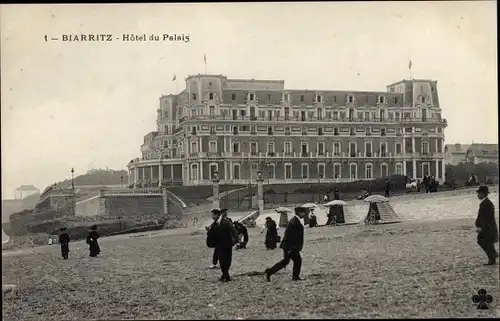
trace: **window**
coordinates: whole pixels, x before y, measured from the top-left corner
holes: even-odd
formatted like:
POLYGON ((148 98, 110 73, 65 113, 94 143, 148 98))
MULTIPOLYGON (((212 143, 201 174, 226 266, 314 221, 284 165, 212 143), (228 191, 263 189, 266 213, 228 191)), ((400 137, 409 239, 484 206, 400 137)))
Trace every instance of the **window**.
POLYGON ((326 117, 327 119, 331 119, 332 117, 332 112, 330 111, 326 111, 326 117))
POLYGON ((269 175, 269 179, 275 179, 275 164, 270 164, 268 165, 269 175))
POLYGON ((270 102, 271 98, 271 94, 268 94, 268 99, 270 102))
POLYGON ((191 111, 191 116, 194 117, 196 116, 196 111, 197 110, 193 109, 191 111))
POLYGON ((366 120, 370 120, 370 112, 365 112, 364 115, 364 119, 366 120))
POLYGON ((320 120, 322 120, 323 113, 323 109, 322 108, 318 108, 317 111, 317 118, 320 120))
POLYGON ((334 128, 334 135, 337 136, 339 135, 339 131, 338 128, 334 128))
POLYGON ((258 171, 258 164, 254 163, 252 163, 251 166, 251 177, 255 177, 258 171))
POLYGON ((369 127, 368 126, 365 130, 365 135, 367 136, 371 136, 371 128, 369 127))
POLYGON ((191 153, 198 153, 198 146, 197 142, 192 142, 191 145, 191 153))
POLYGON ((318 142, 318 155, 324 155, 325 153, 324 142, 318 142))
POLYGON ((213 179, 216 172, 218 172, 218 165, 216 164, 210 164, 210 170, 209 168, 210 178, 213 179))
POLYGON ((195 100, 197 99, 197 94, 196 93, 192 93, 192 99, 195 100))
POLYGON ((365 149, 366 157, 371 157, 372 155, 372 143, 370 142, 365 142, 365 149))
POLYGON ((290 154, 292 153, 291 143, 290 141, 286 141, 284 144, 284 150, 285 154, 289 155, 290 154))
POLYGON ((212 82, 209 82, 209 86, 212 86, 212 82))
POLYGON ((233 145, 233 152, 235 153, 239 153, 240 151, 240 146, 239 142, 234 142, 233 145))
POLYGON ((338 120, 339 116, 337 111, 334 111, 333 114, 333 118, 334 120, 338 120))
POLYGON ((356 157, 357 152, 356 151, 356 144, 355 142, 351 142, 350 144, 349 142, 349 149, 350 157, 356 157))
POLYGON ((216 135, 216 130, 215 126, 211 126, 210 129, 210 135, 216 135))
POLYGON ((368 179, 372 179, 373 177, 373 167, 371 163, 369 163, 365 165, 365 178, 368 179))
POLYGON ((341 165, 339 164, 334 164, 333 171, 334 169, 334 179, 338 179, 341 178, 341 165))
POLYGON ((403 175, 403 165, 401 163, 397 163, 395 167, 396 171, 396 174, 399 175, 403 175))
POLYGON ((292 177, 292 164, 285 164, 285 179, 291 179, 292 177))
POLYGON ((238 127, 239 126, 233 126, 233 135, 238 135, 239 132, 238 127))
POLYGON ((427 142, 423 142, 422 145, 422 153, 423 155, 427 155, 429 151, 429 144, 427 142))
POLYGON ((285 127, 285 135, 290 135, 291 134, 290 127, 285 127))
POLYGON ((363 120, 363 112, 358 112, 357 114, 357 118, 360 120, 363 120))
POLYGON ((233 167, 233 179, 240 179, 240 165, 238 164, 234 164, 233 167))
POLYGON ((319 127, 318 130, 318 135, 321 136, 323 135, 323 128, 319 127))
POLYGON ((196 164, 192 164, 191 167, 191 180, 198 180, 198 165, 196 164))
POLYGON ((249 94, 249 100, 253 101, 254 99, 254 94, 249 94))
POLYGON ((402 144, 400 143, 396 143, 395 150, 397 155, 398 154, 402 154, 402 144))
POLYGON ((273 135, 273 128, 272 127, 268 127, 268 135, 273 135))
POLYGON ((240 115, 243 119, 246 115, 246 110, 240 110, 240 115))
POLYGON ((301 168, 302 178, 303 179, 308 179, 309 177, 309 165, 307 164, 302 164, 301 168))
POLYGON ((386 136, 386 129, 385 128, 381 128, 381 136, 386 136))
POLYGON ((255 142, 251 142, 250 145, 250 151, 251 155, 257 155, 257 143, 255 142))
POLYGON ((314 112, 312 111, 308 111, 307 114, 308 119, 313 119, 314 117, 314 112))
POLYGON ((304 103, 304 95, 301 95, 300 99, 302 103, 303 101, 304 103))
POLYGON ((428 175, 430 174, 429 169, 429 163, 422 163, 422 178, 424 175, 428 175))
POLYGON ((353 163, 351 163, 350 166, 350 178, 352 179, 356 179, 357 177, 357 164, 353 163))
POLYGON ((334 145, 334 156, 340 156, 341 150, 341 146, 339 142, 335 142, 334 145))
POLYGON ((212 100, 214 99, 214 94, 213 93, 209 93, 209 99, 212 100))
POLYGON ((353 103, 353 97, 354 96, 350 95, 348 97, 348 103, 353 103))
POLYGON ((211 118, 215 116, 215 106, 209 106, 209 115, 211 118))
POLYGON ((275 147, 274 142, 268 142, 267 145, 267 149, 268 155, 273 156, 275 151, 275 147))
POLYGON ((421 98, 421 103, 425 103, 425 98, 423 95, 421 98))
POLYGON ((387 144, 385 142, 380 144, 380 156, 383 157, 387 157, 387 144))
POLYGON ((210 141, 209 144, 209 152, 212 153, 216 153, 217 151, 217 141, 210 141))
POLYGON ((398 97, 394 97, 394 103, 397 104, 398 104, 398 97))
POLYGON ((321 95, 317 95, 316 100, 318 103, 322 102, 322 96, 321 95))
POLYGON ((383 177, 387 177, 388 175, 388 165, 386 163, 382 163, 381 166, 381 175, 382 179, 383 177))
POLYGON ((303 142, 301 145, 301 151, 302 157, 307 157, 309 153, 308 152, 308 146, 307 142, 303 142))
POLYGON ((290 100, 288 98, 288 94, 284 94, 283 96, 283 100, 286 101, 290 100))
MULTIPOLYGON (((236 100, 236 94, 234 93, 232 93, 232 100, 236 100)), ((235 165, 238 166, 240 165, 235 165)))
POLYGON ((384 96, 380 96, 379 99, 379 103, 382 104, 384 103, 384 96))
POLYGON ((325 178, 325 164, 321 163, 319 164, 318 165, 318 178, 321 178, 319 179, 325 178))

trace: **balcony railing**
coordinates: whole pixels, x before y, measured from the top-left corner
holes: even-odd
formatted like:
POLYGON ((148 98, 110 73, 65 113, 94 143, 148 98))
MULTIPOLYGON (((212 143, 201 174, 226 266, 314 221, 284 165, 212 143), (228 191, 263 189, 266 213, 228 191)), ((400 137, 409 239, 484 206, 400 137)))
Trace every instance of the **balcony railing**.
MULTIPOLYGON (((447 125, 447 119, 426 118, 424 121, 421 117, 415 118, 387 119, 388 118, 373 118, 369 119, 350 117, 339 118, 331 117, 319 117, 287 116, 271 117, 242 116, 240 115, 235 116, 225 115, 216 115, 212 116, 208 115, 195 115, 193 116, 183 116, 178 119, 180 123, 187 121, 204 121, 209 120, 232 121, 260 121, 265 122, 274 121, 278 122, 282 121, 311 122, 340 123, 399 123, 403 124, 426 123, 438 123, 447 125)), ((178 132, 178 129, 174 130, 174 134, 178 132)))

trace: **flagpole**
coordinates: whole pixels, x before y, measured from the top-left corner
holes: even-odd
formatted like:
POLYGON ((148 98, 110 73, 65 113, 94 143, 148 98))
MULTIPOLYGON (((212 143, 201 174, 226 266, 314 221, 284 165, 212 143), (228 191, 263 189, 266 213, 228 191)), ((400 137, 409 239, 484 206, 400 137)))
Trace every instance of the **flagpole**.
POLYGON ((207 74, 206 69, 206 55, 204 52, 204 60, 205 72, 205 76, 207 74))

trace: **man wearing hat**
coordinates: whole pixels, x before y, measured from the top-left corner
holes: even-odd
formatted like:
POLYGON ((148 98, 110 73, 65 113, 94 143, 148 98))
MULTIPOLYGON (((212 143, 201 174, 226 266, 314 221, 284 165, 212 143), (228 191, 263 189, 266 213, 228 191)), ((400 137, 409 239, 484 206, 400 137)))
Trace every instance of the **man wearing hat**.
MULTIPOLYGON (((232 261, 232 254, 233 246, 237 244, 238 238, 238 234, 231 220, 227 216, 227 209, 223 209, 219 211, 219 217, 217 220, 218 226, 216 227, 217 235, 216 241, 215 248, 219 262, 222 274, 220 281, 225 282, 231 281, 229 271, 232 261)), ((218 215, 216 211, 214 215, 218 215)))
POLYGON ((494 244, 498 242, 498 230, 495 218, 495 212, 494 205, 488 197, 489 191, 488 186, 480 186, 476 192, 479 199, 481 200, 477 218, 475 222, 476 230, 478 234, 477 239, 480 246, 485 252, 488 257, 488 262, 484 265, 495 265, 499 254, 496 252, 494 244))
POLYGON ((218 262, 218 258, 216 246, 217 240, 217 232, 218 234, 217 228, 219 224, 218 221, 221 215, 220 210, 214 208, 211 212, 213 221, 211 225, 206 227, 207 233, 207 238, 206 243, 209 248, 214 248, 214 250, 212 260, 212 265, 208 268, 212 269, 215 269, 218 262))
POLYGON ((303 218, 306 216, 309 209, 301 207, 295 207, 295 215, 289 222, 284 233, 284 236, 280 245, 284 252, 284 258, 272 267, 265 270, 266 279, 269 283, 271 275, 286 267, 291 259, 293 262, 293 271, 292 280, 297 281, 301 280, 300 275, 302 260, 300 253, 303 247, 304 239, 304 225, 303 218))
POLYGON ((59 236, 59 241, 61 248, 61 252, 63 259, 68 259, 69 251, 70 253, 69 246, 70 238, 68 233, 65 231, 68 230, 64 227, 60 228, 60 230, 61 232, 59 236))

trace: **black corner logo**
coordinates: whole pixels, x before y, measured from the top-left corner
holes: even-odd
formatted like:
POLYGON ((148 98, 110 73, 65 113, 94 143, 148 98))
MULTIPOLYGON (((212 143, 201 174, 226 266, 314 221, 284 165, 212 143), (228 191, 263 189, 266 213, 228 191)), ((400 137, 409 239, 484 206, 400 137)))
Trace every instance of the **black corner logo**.
POLYGON ((488 294, 486 290, 484 289, 480 289, 477 295, 473 295, 472 298, 473 303, 477 304, 477 309, 489 309, 489 308, 488 304, 492 302, 493 300, 492 296, 488 294))

